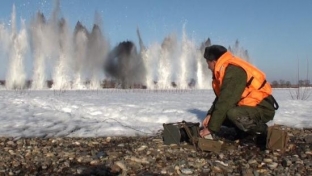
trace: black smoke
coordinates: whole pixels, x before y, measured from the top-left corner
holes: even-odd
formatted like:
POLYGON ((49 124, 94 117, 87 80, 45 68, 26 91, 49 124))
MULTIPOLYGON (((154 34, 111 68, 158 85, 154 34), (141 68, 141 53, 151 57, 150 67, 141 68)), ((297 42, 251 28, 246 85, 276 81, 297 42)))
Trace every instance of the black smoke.
POLYGON ((145 81, 145 77, 146 73, 145 66, 143 60, 141 56, 137 51, 136 47, 134 43, 130 41, 124 41, 120 43, 109 53, 109 54, 105 64, 104 65, 104 69, 107 75, 110 77, 114 78, 120 84, 122 88, 128 88, 132 87, 136 85, 142 85, 145 81))

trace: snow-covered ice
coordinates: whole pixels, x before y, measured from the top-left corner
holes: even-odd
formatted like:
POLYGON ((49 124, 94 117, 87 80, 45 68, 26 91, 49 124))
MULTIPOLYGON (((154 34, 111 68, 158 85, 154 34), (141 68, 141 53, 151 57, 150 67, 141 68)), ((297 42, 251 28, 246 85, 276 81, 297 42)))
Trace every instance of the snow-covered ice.
MULTIPOLYGON (((17 138, 22 137, 87 137, 110 136, 127 135, 125 136, 146 135, 153 135, 163 128, 162 123, 183 121, 201 122, 205 116, 214 98, 214 94, 212 90, 151 90, 135 89, 127 90, 115 89, 93 90, 31 90, 8 90, 2 89, 0 92, 0 136, 13 137, 17 138)), ((274 120, 268 124, 280 124, 299 128, 308 127, 312 127, 311 115, 312 113, 312 98, 305 100, 293 100, 289 94, 297 89, 274 89, 273 93, 280 106, 276 113, 274 120)))

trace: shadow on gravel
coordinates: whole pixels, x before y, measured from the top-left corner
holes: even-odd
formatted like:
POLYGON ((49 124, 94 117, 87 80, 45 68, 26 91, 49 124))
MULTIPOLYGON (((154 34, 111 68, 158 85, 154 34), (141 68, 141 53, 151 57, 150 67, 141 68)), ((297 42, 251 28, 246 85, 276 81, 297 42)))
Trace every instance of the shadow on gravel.
MULTIPOLYGON (((78 174, 74 175, 75 176, 118 176, 123 175, 122 170, 120 167, 115 167, 117 166, 112 163, 100 164, 97 165, 83 164, 77 162, 73 162, 71 166, 78 169, 76 170, 80 170, 78 174)), ((97 157, 102 156, 108 157, 107 152, 108 151, 119 153, 123 153, 125 149, 126 150, 132 151, 132 149, 127 144, 138 142, 147 143, 154 137, 149 136, 147 137, 121 137, 121 138, 117 140, 113 140, 109 143, 104 146, 100 147, 96 150, 101 151, 103 151, 97 154, 97 157), (122 148, 117 148, 115 147, 119 145, 117 144, 124 144, 126 145, 122 148)), ((139 170, 128 170, 126 175, 133 174, 137 176, 158 176, 159 174, 148 171, 149 168, 143 168, 139 170)), ((122 157, 122 155, 116 154, 116 158, 122 157)))
POLYGON ((79 174, 73 175, 76 176, 91 176, 89 175, 98 176, 116 176, 121 174, 119 173, 112 173, 110 168, 104 165, 97 165, 95 166, 84 166, 85 169, 79 174))
POLYGON ((208 111, 204 111, 197 109, 189 109, 188 112, 195 114, 200 121, 203 121, 205 119, 207 112, 208 111))
MULTIPOLYGON (((95 166, 84 166, 84 171, 82 173, 74 175, 75 176, 91 176, 89 175, 96 176, 119 176, 124 174, 120 171, 121 172, 112 172, 111 168, 108 167, 104 165, 97 165, 95 166)), ((140 176, 157 176, 160 174, 151 173, 144 170, 142 171, 137 171, 135 174, 135 175, 140 176)))

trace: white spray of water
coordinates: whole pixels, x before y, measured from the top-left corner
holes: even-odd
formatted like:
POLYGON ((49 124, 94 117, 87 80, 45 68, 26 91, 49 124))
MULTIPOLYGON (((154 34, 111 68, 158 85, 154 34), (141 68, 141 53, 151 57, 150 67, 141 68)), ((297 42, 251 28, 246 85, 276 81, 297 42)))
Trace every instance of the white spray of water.
POLYGON ((55 58, 59 52, 58 44, 58 39, 59 35, 58 30, 58 16, 60 12, 60 4, 59 0, 55 0, 55 6, 52 12, 52 18, 47 20, 45 18, 44 14, 39 12, 36 15, 30 26, 30 30, 32 38, 32 43, 33 47, 32 50, 34 63, 33 61, 33 69, 32 82, 31 89, 43 89, 47 88, 47 79, 48 72, 54 69, 53 67, 55 63, 55 58))
POLYGON ((97 89, 101 88, 101 84, 100 80, 104 79, 103 71, 104 59, 102 58, 106 58, 108 54, 109 50, 109 45, 108 43, 102 34, 99 24, 95 24, 92 30, 91 34, 89 38, 89 45, 88 56, 93 61, 89 62, 88 69, 89 70, 91 70, 90 82, 89 89, 97 89))
MULTIPOLYGON (((152 87, 154 88, 163 89, 178 88, 183 89, 188 88, 191 83, 195 84, 195 81, 200 80, 201 82, 201 78, 198 78, 198 71, 197 67, 203 68, 203 66, 199 64, 207 64, 202 62, 198 63, 199 58, 197 57, 203 58, 197 53, 201 52, 197 49, 194 41, 189 40, 185 31, 185 26, 183 29, 183 33, 181 45, 174 34, 167 36, 164 40, 161 46, 155 44, 147 48, 147 50, 144 54, 145 60, 148 61, 146 65, 148 73, 147 74, 147 84, 148 88, 152 87), (153 81, 152 83, 151 78, 153 81)), ((199 76, 203 77, 203 73, 199 76)))
POLYGON ((158 70, 159 76, 158 86, 162 88, 167 89, 171 88, 171 86, 169 86, 171 83, 171 78, 170 80, 171 72, 170 57, 170 53, 166 48, 162 48, 160 52, 160 57, 158 70))
POLYGON ((181 48, 182 50, 181 55, 179 60, 180 62, 180 75, 178 80, 178 84, 180 88, 185 89, 189 87, 189 83, 191 82, 191 79, 197 79, 194 77, 194 73, 197 71, 195 67, 196 57, 196 48, 195 43, 189 40, 185 31, 185 26, 183 26, 182 44, 181 48))
POLYGON ((86 77, 85 76, 85 70, 84 65, 86 65, 87 61, 87 52, 88 36, 86 29, 79 23, 78 25, 77 23, 74 39, 74 45, 75 49, 74 58, 75 58, 74 65, 74 77, 73 88, 76 89, 85 89, 87 88, 85 83, 84 82, 86 77))
POLYGON ((179 59, 180 65, 179 63, 180 68, 178 69, 180 69, 178 78, 177 83, 178 84, 180 88, 187 88, 187 68, 186 68, 187 66, 189 50, 186 36, 183 29, 182 43, 181 54, 181 55, 179 59))
MULTIPOLYGON (((110 49, 109 44, 101 31, 99 16, 96 16, 95 24, 90 34, 85 27, 81 25, 76 28, 74 33, 71 31, 65 19, 58 20, 58 14, 60 14, 59 1, 57 1, 57 5, 52 14, 52 20, 48 21, 39 18, 44 16, 37 16, 31 25, 30 31, 32 46, 31 51, 33 63, 32 89, 43 89, 47 86, 46 82, 50 70, 53 82, 52 89, 97 89, 101 87, 101 82, 105 79, 109 80, 111 78, 105 78, 103 72, 103 64, 110 49)), ((143 42, 140 38, 140 55, 137 55, 135 47, 132 48, 130 56, 135 58, 130 58, 131 62, 126 68, 131 70, 142 69, 127 75, 124 78, 129 85, 141 83, 151 89, 167 89, 176 88, 185 89, 192 85, 199 89, 204 89, 211 88, 211 74, 203 57, 203 50, 198 48, 195 42, 189 39, 183 25, 182 41, 178 41, 176 35, 170 35, 165 38, 162 44, 155 43, 148 47, 143 46, 143 42), (143 59, 144 70, 142 66, 143 59)), ((10 66, 9 64, 6 80, 6 86, 8 89, 19 88, 23 88, 26 80, 26 75, 23 62, 28 53, 28 39, 26 27, 23 21, 21 30, 17 31, 15 21, 16 23, 15 7, 13 7, 12 18, 12 25, 11 30, 7 30, 4 25, 0 25, 1 48, 5 51, 9 51, 10 66)), ((233 53, 248 60, 248 55, 247 51, 239 48, 238 42, 229 50, 234 50, 233 53)))
POLYGON ((197 53, 196 52, 197 56, 197 83, 196 85, 197 89, 204 89, 211 88, 211 80, 212 74, 210 70, 209 71, 208 66, 206 62, 206 61, 203 56, 204 54, 205 48, 211 45, 211 42, 209 38, 204 42, 202 43, 197 53))
POLYGON ((204 89, 211 88, 211 73, 212 72, 208 71, 208 67, 205 61, 202 57, 202 53, 200 52, 198 52, 197 55, 197 83, 196 85, 198 89, 204 89))
POLYGON ((59 54, 55 67, 52 77, 53 78, 53 82, 52 89, 59 89, 57 90, 66 89, 71 89, 71 84, 70 69, 69 65, 71 64, 72 56, 71 58, 72 52, 72 44, 71 42, 72 40, 69 29, 65 20, 66 19, 62 19, 59 24, 59 54))
POLYGON ((157 89, 170 89, 177 88, 184 89, 189 88, 190 84, 195 81, 196 88, 202 88, 203 89, 210 88, 210 86, 207 82, 209 75, 208 71, 203 70, 207 68, 205 63, 200 50, 196 46, 194 41, 192 41, 188 38, 184 26, 183 30, 183 34, 181 43, 178 42, 176 35, 172 34, 167 36, 164 40, 161 46, 157 43, 154 44, 146 48, 146 50, 142 52, 142 56, 144 60, 147 69, 146 78, 146 84, 148 88, 157 89))
POLYGON ((31 26, 32 26, 31 31, 32 40, 33 44, 33 70, 32 85, 32 89, 42 89, 47 87, 46 84, 46 65, 45 63, 47 55, 47 48, 45 48, 46 44, 47 44, 48 40, 46 40, 47 36, 46 31, 46 27, 45 20, 43 14, 39 13, 36 16, 35 20, 31 26))
POLYGON ((10 60, 8 73, 6 79, 6 87, 9 89, 20 89, 24 88, 26 81, 26 73, 24 69, 24 57, 26 53, 28 48, 26 47, 28 46, 27 39, 27 33, 26 29, 25 22, 23 19, 22 22, 21 30, 17 33, 16 24, 16 18, 15 5, 13 5, 13 8, 11 22, 12 27, 11 30, 11 43, 10 45, 11 49, 9 54, 10 56, 10 60))
POLYGON ((237 56, 249 62, 250 62, 250 60, 249 55, 247 50, 246 50, 242 47, 240 45, 238 40, 236 40, 234 45, 231 48, 231 46, 228 48, 230 52, 231 51, 235 56, 237 56))
POLYGON ((176 59, 177 45, 177 40, 175 35, 171 34, 165 38, 161 46, 160 57, 158 68, 158 82, 157 84, 159 88, 164 89, 168 89, 173 88, 172 85, 171 85, 174 80, 173 79, 173 74, 174 70, 172 69, 174 65, 173 65, 172 61, 175 57, 176 59))
POLYGON ((155 43, 145 50, 144 50, 141 52, 142 58, 147 69, 146 74, 146 86, 151 89, 153 89, 157 88, 155 83, 157 79, 157 59, 159 58, 159 54, 161 49, 159 44, 155 43))

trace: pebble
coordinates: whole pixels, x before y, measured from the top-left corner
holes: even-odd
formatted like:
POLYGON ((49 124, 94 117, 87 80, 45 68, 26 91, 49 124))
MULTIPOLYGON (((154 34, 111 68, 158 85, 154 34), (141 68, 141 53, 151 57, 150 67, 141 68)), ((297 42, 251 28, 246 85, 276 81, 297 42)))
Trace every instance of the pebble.
POLYGON ((84 170, 83 168, 79 168, 76 170, 77 174, 82 174, 84 170))
POLYGON ((231 150, 223 150, 219 154, 192 149, 184 144, 180 146, 174 145, 170 146, 164 145, 160 136, 116 137, 76 138, 23 138, 17 139, 0 137, 0 175, 109 175, 173 175, 226 175, 231 176, 243 174, 243 169, 247 169, 248 173, 256 176, 263 175, 304 175, 311 172, 312 166, 311 161, 312 147, 303 140, 307 133, 312 134, 312 130, 301 133, 298 128, 299 134, 291 136, 291 144, 295 147, 290 151, 282 153, 270 150, 262 151, 251 145, 241 145, 237 143, 232 144, 231 150))
POLYGON ((122 170, 122 174, 120 175, 124 176, 127 175, 127 168, 125 164, 121 161, 117 161, 116 160, 115 165, 121 168, 122 170))
POLYGON ((194 174, 193 173, 193 171, 192 170, 187 168, 183 168, 182 170, 181 168, 181 173, 188 175, 194 174))
POLYGON ((293 163, 291 161, 287 159, 283 159, 281 163, 283 167, 287 167, 291 165, 293 163))
POLYGON ((8 140, 7 145, 11 146, 15 146, 15 143, 13 141, 9 141, 8 140))
POLYGON ((268 164, 268 166, 269 168, 274 169, 278 166, 278 163, 273 162, 273 163, 268 164))
POLYGON ((90 163, 90 165, 98 165, 99 164, 99 160, 92 160, 90 163))
POLYGON ((142 151, 146 149, 147 148, 149 148, 145 145, 143 145, 136 150, 138 151, 142 151))
POLYGON ((254 175, 252 176, 259 176, 260 175, 258 171, 256 170, 254 170, 253 173, 254 175))
POLYGON ((105 141, 109 143, 111 141, 111 137, 107 137, 105 141))
POLYGON ((124 147, 126 145, 122 143, 117 145, 119 147, 124 147))
POLYGON ((213 169, 211 169, 217 173, 222 172, 222 169, 221 168, 217 166, 213 166, 213 169))
POLYGON ((132 157, 134 156, 130 157, 130 160, 138 163, 147 164, 150 162, 148 161, 147 160, 144 156, 143 158, 132 157))
POLYGON ((306 143, 312 143, 312 135, 307 135, 304 139, 306 143))
POLYGON ((248 161, 248 164, 258 164, 257 160, 253 159, 252 159, 248 161))
POLYGON ((304 164, 302 160, 298 160, 294 163, 299 164, 304 164))
POLYGON ((305 154, 310 155, 312 155, 312 151, 306 151, 305 154))
POLYGON ((161 174, 167 174, 167 173, 166 169, 162 169, 161 172, 161 174))
POLYGON ((247 169, 243 169, 242 172, 242 176, 253 176, 253 172, 252 169, 246 168, 247 169))
POLYGON ((265 158, 262 160, 266 163, 272 163, 273 161, 273 159, 269 158, 265 158))

